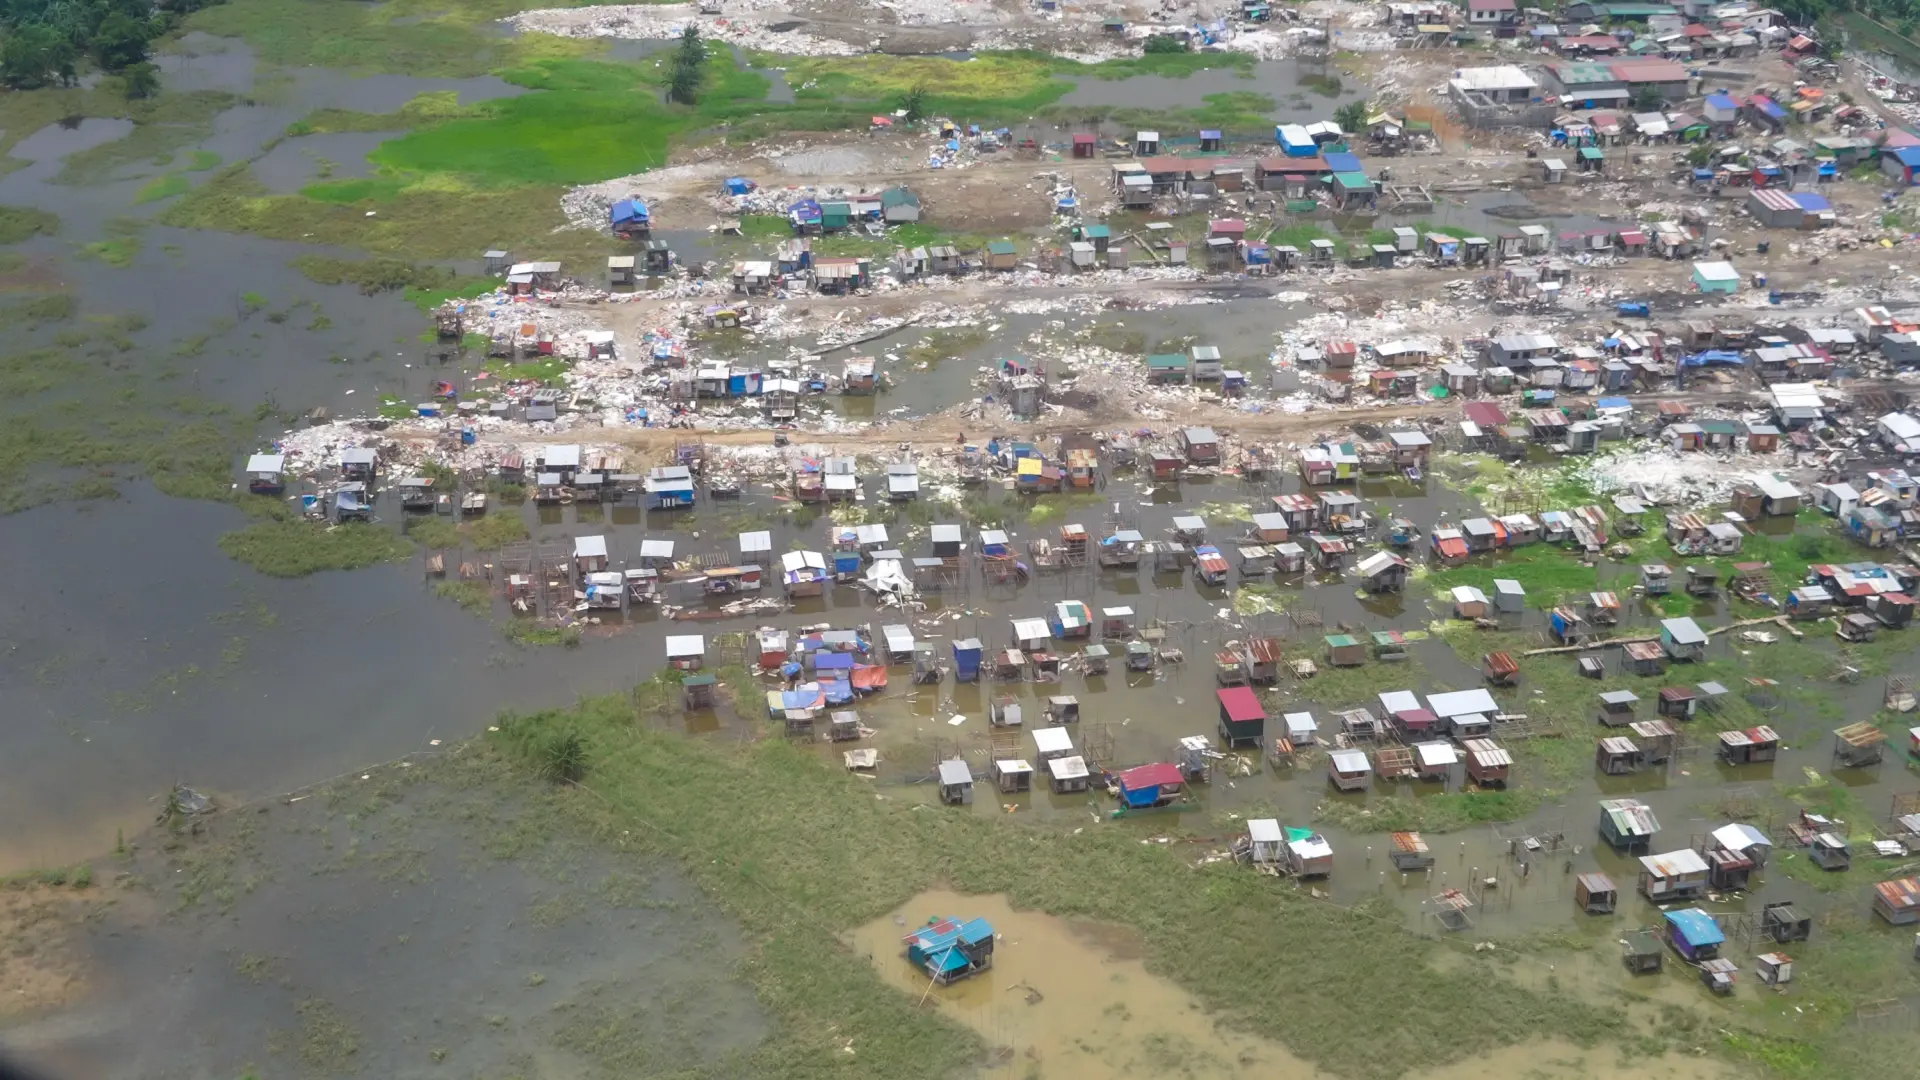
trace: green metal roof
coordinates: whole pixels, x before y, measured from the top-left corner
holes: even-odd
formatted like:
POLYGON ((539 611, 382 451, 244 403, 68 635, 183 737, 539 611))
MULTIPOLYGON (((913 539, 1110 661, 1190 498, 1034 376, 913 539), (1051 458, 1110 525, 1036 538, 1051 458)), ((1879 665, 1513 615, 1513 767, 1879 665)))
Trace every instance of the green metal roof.
POLYGON ((1147 360, 1149 368, 1164 368, 1168 369, 1183 368, 1189 366, 1189 358, 1184 354, 1156 354, 1148 356, 1147 360))
POLYGON ((1354 171, 1334 174, 1334 181, 1338 186, 1349 189, 1364 189, 1371 190, 1373 186, 1371 179, 1363 172, 1354 171))
POLYGON ((1357 646, 1359 642, 1350 634, 1328 635, 1324 640, 1329 647, 1337 648, 1357 646))
POLYGON ((1015 246, 1010 240, 990 241, 987 249, 990 254, 997 255, 1008 255, 1015 254, 1015 246))
POLYGON ((880 200, 883 208, 903 205, 920 206, 920 199, 906 187, 902 186, 889 189, 882 193, 880 200))
POLYGON ((1079 231, 1083 238, 1106 238, 1110 236, 1109 226, 1102 224, 1080 226, 1079 231))
POLYGON ((1555 72, 1560 82, 1570 87, 1580 85, 1620 81, 1611 68, 1605 64, 1590 62, 1562 63, 1555 68, 1555 72))
POLYGON ((1596 10, 1612 17, 1645 17, 1678 14, 1672 5, 1658 4, 1610 3, 1596 5, 1596 10))
POLYGON ((1592 160, 1600 160, 1604 159, 1604 153, 1599 147, 1582 147, 1580 150, 1580 156, 1585 159, 1592 160))

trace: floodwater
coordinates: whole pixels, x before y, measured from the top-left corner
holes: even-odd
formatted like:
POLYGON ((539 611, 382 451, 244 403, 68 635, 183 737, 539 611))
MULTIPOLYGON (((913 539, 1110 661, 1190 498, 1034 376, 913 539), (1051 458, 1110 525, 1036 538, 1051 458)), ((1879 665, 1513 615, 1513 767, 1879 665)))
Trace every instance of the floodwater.
POLYGON ((403 133, 397 132, 343 132, 311 135, 283 142, 252 163, 253 173, 268 189, 277 193, 291 193, 319 180, 337 180, 361 178, 371 175, 372 167, 366 156, 382 143, 403 133))
MULTIPOLYGON (((1342 86, 1334 95, 1322 94, 1295 59, 1264 60, 1253 65, 1251 78, 1243 78, 1237 69, 1207 69, 1182 77, 1147 74, 1112 80, 1089 78, 1075 80, 1075 88, 1060 99, 1060 105, 1147 109, 1193 108, 1210 95, 1247 92, 1265 94, 1277 103, 1270 117, 1277 123, 1310 122, 1328 119, 1343 103, 1367 100, 1365 85, 1342 86)), ((1162 132, 1168 137, 1192 134, 1162 132)))
MULTIPOLYGON (((1130 930, 1013 909, 1003 895, 975 896, 932 890, 852 933, 852 944, 889 983, 978 1032, 996 1053, 986 1076, 1051 1080, 1151 1080, 1162 1077, 1264 1076, 1285 1080, 1323 1080, 1330 1075, 1293 1055, 1283 1044, 1218 1027, 1190 994, 1145 969, 1130 930), (905 935, 933 918, 987 918, 996 934, 992 969, 945 987, 934 986, 905 960, 905 935)), ((1483 1076, 1518 1075, 1550 1080, 1724 1080, 1736 1074, 1721 1063, 1679 1055, 1627 1058, 1615 1047, 1585 1048, 1552 1038, 1478 1053, 1466 1062, 1408 1072, 1413 1080, 1469 1080, 1483 1076)))
POLYGON ((1208 1019, 1199 1002, 1175 985, 1148 972, 1138 955, 1126 955, 1111 948, 1121 931, 1009 908, 1004 896, 966 896, 936 890, 919 895, 901 909, 854 931, 852 946, 870 959, 884 979, 917 998, 924 994, 946 1014, 974 1029, 998 1052, 997 1065, 983 1074, 993 1078, 1043 1077, 1047 1080, 1144 1080, 1252 1075, 1288 1080, 1317 1080, 1325 1075, 1278 1044, 1221 1029, 1208 1019), (928 980, 905 962, 903 938, 915 927, 940 916, 985 917, 997 934, 992 970, 946 987, 928 988, 928 980))
MULTIPOLYGON (((208 90, 234 93, 241 100, 212 117, 208 134, 159 158, 141 157, 119 164, 107 178, 90 177, 85 185, 53 184, 67 156, 115 141, 134 130, 131 121, 87 118, 74 127, 59 123, 28 136, 11 153, 34 164, 0 178, 0 203, 30 206, 60 214, 64 239, 95 240, 106 222, 115 218, 149 219, 165 210, 167 200, 136 206, 132 197, 146 181, 173 172, 198 185, 213 171, 181 172, 193 151, 216 153, 223 164, 254 159, 268 143, 284 137, 289 126, 318 109, 337 109, 379 114, 393 112, 423 93, 453 93, 462 105, 514 96, 528 91, 492 75, 461 79, 387 75, 354 76, 330 69, 296 68, 259 76, 256 55, 243 42, 194 33, 183 38, 180 51, 157 57, 167 91, 208 90)), ((356 135, 289 138, 268 155, 265 172, 276 192, 294 175, 290 164, 310 158, 303 151, 338 162, 338 178, 366 174, 365 153, 381 140, 356 135), (315 150, 310 142, 315 138, 326 140, 315 150)), ((229 237, 232 246, 245 249, 245 238, 229 237)))
POLYGON ((744 955, 741 932, 672 867, 609 850, 548 847, 535 793, 432 782, 403 785, 389 768, 286 806, 223 815, 193 838, 137 837, 141 850, 101 871, 124 870, 146 884, 95 883, 99 905, 90 918, 72 920, 66 947, 23 950, 10 957, 10 990, 61 984, 60 1010, 37 1017, 8 1001, 7 1050, 48 1075, 136 1080, 159 1076, 324 1075, 483 1075, 512 1063, 540 1063, 525 1075, 610 1075, 642 1053, 705 1066, 763 1039, 772 1028, 749 987, 734 974, 744 955))
POLYGON ((232 563, 216 546, 220 534, 247 522, 231 507, 166 498, 132 485, 120 501, 40 507, 8 518, 0 534, 0 558, 35 571, 18 575, 0 619, 0 684, 7 685, 9 721, 0 732, 1 757, 18 765, 0 788, 0 811, 18 824, 0 845, 0 864, 10 868, 58 864, 111 848, 117 830, 131 836, 153 819, 157 799, 176 781, 197 784, 236 800, 282 791, 469 735, 501 708, 534 708, 562 703, 574 694, 618 691, 643 673, 629 657, 633 642, 590 641, 579 649, 529 653, 506 644, 495 628, 429 595, 416 562, 289 580, 269 579, 232 563))

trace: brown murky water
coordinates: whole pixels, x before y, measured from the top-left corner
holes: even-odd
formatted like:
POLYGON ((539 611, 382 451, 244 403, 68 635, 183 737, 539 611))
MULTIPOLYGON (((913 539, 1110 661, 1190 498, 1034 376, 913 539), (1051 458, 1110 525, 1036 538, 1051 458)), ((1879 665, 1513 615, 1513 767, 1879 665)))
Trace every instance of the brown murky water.
MULTIPOLYGON (((1210 1019, 1199 1001, 1176 985, 1147 971, 1129 931, 1010 908, 1003 895, 973 896, 934 889, 853 932, 852 945, 868 957, 885 980, 980 1033, 1000 1054, 986 1077, 1028 1080, 1111 1080, 1256 1076, 1278 1080, 1330 1080, 1331 1075, 1291 1053, 1282 1043, 1222 1029, 1210 1019), (938 916, 985 917, 997 931, 992 969, 949 987, 934 987, 905 961, 903 939, 910 930, 938 916)), ((1615 1047, 1584 1049, 1560 1039, 1543 1040, 1483 1052, 1463 1062, 1407 1073, 1422 1080, 1464 1080, 1491 1075, 1523 1076, 1540 1080, 1721 1080, 1735 1075, 1719 1063, 1682 1055, 1624 1058, 1615 1047)))
POLYGON ((854 946, 870 957, 885 979, 974 1029, 1006 1055, 988 1077, 1043 1077, 1047 1080, 1107 1080, 1254 1075, 1282 1080, 1307 1080, 1327 1076, 1276 1043, 1218 1029, 1193 996, 1146 971, 1143 961, 1127 951, 1125 938, 1106 928, 1009 908, 1003 896, 968 896, 932 890, 854 933, 854 946), (940 915, 984 916, 997 933, 993 969, 973 978, 928 992, 926 979, 904 961, 902 939, 910 929, 940 915))

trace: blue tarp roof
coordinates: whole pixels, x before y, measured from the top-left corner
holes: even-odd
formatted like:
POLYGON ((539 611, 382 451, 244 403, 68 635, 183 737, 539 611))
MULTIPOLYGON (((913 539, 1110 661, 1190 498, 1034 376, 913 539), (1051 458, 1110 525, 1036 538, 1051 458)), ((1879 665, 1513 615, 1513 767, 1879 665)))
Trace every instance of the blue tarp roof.
POLYGON ((1762 99, 1755 99, 1753 104, 1763 115, 1775 119, 1786 119, 1787 111, 1780 105, 1770 100, 1762 99))
POLYGON ((744 194, 750 191, 754 186, 753 182, 743 177, 728 177, 725 182, 726 189, 733 194, 744 194))
POLYGON ((1693 177, 1697 180, 1712 180, 1716 174, 1712 168, 1695 168, 1693 171, 1693 177))
POLYGON ((1699 909, 1685 909, 1666 913, 1666 920, 1687 943, 1695 947, 1724 943, 1726 938, 1715 920, 1707 913, 1699 909))
POLYGON ((649 219, 649 212, 644 203, 631 199, 614 202, 610 209, 610 218, 612 222, 619 223, 630 221, 644 221, 649 219))
POLYGON ((829 652, 816 653, 814 659, 814 666, 817 671, 836 670, 851 670, 854 665, 854 659, 851 653, 829 652))
POLYGON ((1911 167, 1920 167, 1920 147, 1900 147, 1891 152, 1893 157, 1904 165, 1911 167))
POLYGON ((1705 104, 1719 108, 1737 108, 1739 103, 1730 95, 1723 92, 1709 95, 1705 98, 1705 104))
POLYGON ((807 687, 799 689, 781 691, 782 710, 802 710, 816 707, 820 699, 819 690, 815 687, 807 687))
POLYGON ((1823 212, 1832 210, 1831 202, 1824 196, 1813 193, 1797 193, 1789 196, 1792 200, 1801 206, 1803 210, 1814 212, 1823 212))
POLYGON ((1740 353, 1721 350, 1709 350, 1685 356, 1680 363, 1687 367, 1700 367, 1718 365, 1741 366, 1745 361, 1740 353))
POLYGON ((1598 408, 1631 408, 1631 402, 1629 398, 1616 396, 1597 399, 1594 404, 1598 408))
POLYGON ((1203 139, 1216 140, 1222 137, 1221 131, 1213 129, 1204 129, 1199 132, 1199 137, 1203 139))
POLYGON ((1364 170, 1357 155, 1349 152, 1324 152, 1322 158, 1334 173, 1355 172, 1363 172, 1364 170))
POLYGON ((845 704, 854 700, 854 695, 849 681, 845 679, 821 680, 820 685, 826 696, 826 700, 829 705, 845 704))

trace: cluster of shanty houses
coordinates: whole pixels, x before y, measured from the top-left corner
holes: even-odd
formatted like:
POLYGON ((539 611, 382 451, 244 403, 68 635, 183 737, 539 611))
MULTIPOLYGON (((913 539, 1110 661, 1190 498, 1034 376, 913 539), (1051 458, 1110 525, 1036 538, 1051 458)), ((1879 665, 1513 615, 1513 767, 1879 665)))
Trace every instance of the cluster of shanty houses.
MULTIPOLYGON (((1362 384, 1377 397, 1410 397, 1444 390, 1447 395, 1485 398, 1518 395, 1522 410, 1563 413, 1561 418, 1516 440, 1565 442, 1574 450, 1592 450, 1601 438, 1622 437, 1631 402, 1613 395, 1669 389, 1702 368, 1749 366, 1769 389, 1769 421, 1753 430, 1704 431, 1687 428, 1689 439, 1673 438, 1679 449, 1728 449, 1753 434, 1750 450, 1776 449, 1782 435, 1820 423, 1831 406, 1812 383, 1831 378, 1837 361, 1866 359, 1874 353, 1895 369, 1920 367, 1920 336, 1879 309, 1862 309, 1853 318, 1862 328, 1791 325, 1736 331, 1696 320, 1665 330, 1612 328, 1586 341, 1569 341, 1541 330, 1512 331, 1466 343, 1462 353, 1417 337, 1367 343, 1334 339, 1296 350, 1297 364, 1329 381, 1327 392, 1339 397, 1348 385, 1362 384), (1568 438, 1568 426, 1583 422, 1582 438, 1568 438)), ((1896 411, 1876 421, 1875 437, 1896 453, 1920 453, 1920 421, 1896 411)), ((1538 268, 1528 268, 1511 282, 1535 293, 1556 282, 1543 280, 1538 268)), ((1621 304, 1644 316, 1645 303, 1621 304)))

